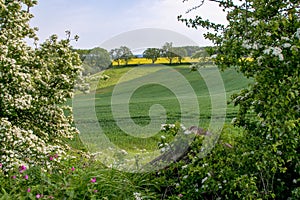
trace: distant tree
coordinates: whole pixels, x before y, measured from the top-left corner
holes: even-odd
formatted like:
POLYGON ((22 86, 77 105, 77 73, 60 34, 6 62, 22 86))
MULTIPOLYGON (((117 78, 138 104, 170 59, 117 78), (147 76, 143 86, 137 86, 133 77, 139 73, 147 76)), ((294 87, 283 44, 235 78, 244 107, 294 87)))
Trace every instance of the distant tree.
POLYGON ((121 60, 122 58, 125 62, 125 65, 128 65, 128 61, 134 57, 133 53, 131 51, 128 47, 124 46, 122 46, 120 47, 121 55, 121 60))
POLYGON ((154 64, 161 55, 161 50, 157 48, 150 48, 146 49, 143 53, 143 57, 145 58, 150 59, 152 60, 152 64, 154 64))
POLYGON ((91 51, 91 49, 73 49, 74 52, 78 53, 81 60, 82 61, 84 61, 86 57, 91 51))
POLYGON ((133 58, 134 56, 130 49, 129 48, 125 46, 121 46, 120 48, 116 48, 111 50, 109 54, 110 54, 111 58, 118 63, 118 66, 120 66, 121 59, 125 61, 125 65, 127 65, 129 60, 133 58))
POLYGON ((102 48, 98 47, 95 48, 90 50, 87 55, 84 55, 83 65, 84 69, 84 75, 97 73, 98 72, 108 67, 111 63, 110 55, 109 55, 108 51, 102 48))
POLYGON ((205 50, 200 50, 196 52, 192 55, 192 58, 204 58, 209 57, 209 53, 205 50))
POLYGON ((117 62, 118 64, 118 66, 120 66, 120 62, 122 57, 122 53, 120 48, 117 48, 113 49, 109 52, 111 59, 117 62))
POLYGON ((183 46, 183 47, 187 52, 187 56, 191 57, 194 53, 202 49, 204 47, 194 46, 183 46))
POLYGON ((162 56, 168 59, 169 60, 169 64, 172 64, 173 59, 178 56, 173 52, 173 43, 171 42, 166 42, 162 47, 162 56))
POLYGON ((182 58, 187 56, 187 50, 183 47, 174 47, 172 51, 173 51, 173 52, 176 56, 177 57, 180 64, 182 63, 182 58))

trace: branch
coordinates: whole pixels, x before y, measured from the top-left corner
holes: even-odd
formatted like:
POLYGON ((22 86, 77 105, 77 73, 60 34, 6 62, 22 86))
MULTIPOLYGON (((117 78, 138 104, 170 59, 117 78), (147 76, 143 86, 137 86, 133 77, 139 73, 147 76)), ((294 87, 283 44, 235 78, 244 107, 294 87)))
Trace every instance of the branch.
MULTIPOLYGON (((198 9, 199 8, 204 4, 205 0, 202 0, 200 4, 192 8, 187 10, 186 13, 187 14, 194 10, 198 9)), ((183 0, 183 3, 187 1, 189 0, 183 0)))

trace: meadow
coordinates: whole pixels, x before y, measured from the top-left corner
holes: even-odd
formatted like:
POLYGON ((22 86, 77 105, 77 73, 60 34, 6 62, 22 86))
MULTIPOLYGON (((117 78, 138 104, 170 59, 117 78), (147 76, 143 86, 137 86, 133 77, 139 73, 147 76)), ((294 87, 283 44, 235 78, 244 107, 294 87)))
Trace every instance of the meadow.
MULTIPOLYGON (((113 67, 88 78, 93 88, 89 94, 77 94, 72 101, 76 125, 83 129, 80 134, 74 140, 66 141, 76 150, 89 150, 92 154, 78 156, 75 150, 73 158, 62 161, 58 167, 49 172, 45 172, 39 167, 27 169, 17 169, 9 174, 10 179, 0 176, 2 190, 0 199, 107 199, 180 199, 184 195, 188 188, 184 181, 188 177, 185 163, 181 161, 170 166, 169 170, 151 171, 144 173, 132 173, 131 169, 119 170, 125 159, 124 152, 133 154, 132 161, 150 161, 145 158, 153 156, 151 152, 157 152, 161 136, 165 136, 167 141, 171 141, 175 138, 166 132, 161 131, 150 137, 141 136, 136 137, 120 129, 112 112, 112 97, 127 92, 128 86, 138 86, 129 99, 118 99, 129 107, 130 116, 124 116, 124 119, 131 118, 134 123, 143 127, 150 123, 149 110, 152 105, 158 104, 164 107, 166 111, 166 123, 180 122, 182 113, 178 97, 174 92, 174 88, 181 88, 183 84, 172 76, 171 72, 181 74, 195 93, 200 110, 199 126, 207 129, 211 115, 211 101, 208 89, 205 82, 206 77, 201 76, 198 72, 192 72, 189 65, 176 65, 170 66, 166 76, 159 77, 165 69, 151 65, 145 65, 142 70, 134 71, 137 67, 113 67), (163 78, 173 84, 173 91, 166 87, 152 82, 153 76, 159 79, 163 78), (108 158, 109 153, 103 152, 106 160, 94 153, 104 150, 112 151, 110 143, 122 151, 110 155, 112 159, 108 158), (117 95, 114 90, 119 86, 123 86, 117 95), (108 75, 109 79, 98 79, 104 75, 108 75), (141 84, 142 79, 145 82, 150 84, 141 84), (99 134, 100 128, 104 134, 99 134), (172 174, 177 171, 181 174, 172 174), (178 181, 177 176, 181 177, 178 181), (138 73, 129 73, 133 71, 138 73)), ((220 73, 225 87, 227 101, 231 95, 246 87, 252 80, 246 79, 233 68, 220 73)), ((229 125, 238 110, 229 104, 226 109, 226 122, 221 135, 220 141, 234 144, 235 138, 241 137, 241 131, 229 125)), ((203 142, 198 141, 192 147, 196 153, 202 147, 196 146, 203 142)), ((202 70, 208 73, 214 69, 214 66, 208 66, 202 70)), ((128 123, 126 128, 132 129, 133 125, 128 123)), ((199 168, 191 168, 190 171, 194 173, 199 168)), ((188 101, 190 93, 184 96, 188 101)), ((201 177, 208 172, 203 172, 203 174, 195 177, 201 177)), ((160 117, 156 124, 160 125, 160 117)), ((216 152, 222 146, 218 145, 216 152)), ((220 156, 220 163, 224 163, 220 156)), ((190 191, 189 195, 196 195, 190 191)), ((193 110, 193 106, 187 108, 193 110)), ((200 170, 207 170, 205 167, 200 170)))
MULTIPOLYGON (((125 89, 130 86, 139 84, 142 86, 136 88, 129 99, 122 99, 119 101, 129 105, 123 105, 129 107, 130 116, 122 116, 126 122, 130 117, 137 126, 147 126, 151 121, 149 114, 151 106, 158 104, 164 107, 166 111, 166 119, 165 123, 171 123, 180 122, 182 113, 179 100, 175 93, 168 88, 159 84, 151 83, 154 75, 156 77, 163 73, 163 68, 158 68, 153 65, 149 65, 142 68, 139 72, 132 75, 127 74, 136 67, 114 67, 94 75, 89 79, 92 86, 92 95, 77 95, 76 108, 79 123, 84 124, 89 116, 90 112, 85 113, 88 105, 92 100, 94 103, 97 120, 102 130, 110 141, 120 148, 132 152, 138 152, 143 150, 150 151, 157 149, 157 144, 160 139, 162 133, 154 134, 151 137, 139 135, 136 137, 125 133, 118 125, 112 113, 112 98, 115 94, 113 89, 117 86, 123 85, 121 93, 132 92, 125 89), (100 80, 99 77, 105 75, 111 78, 104 80, 100 80), (140 83, 143 80, 148 80, 149 84, 140 83), (118 81, 122 78, 122 82, 118 81)), ((211 101, 207 87, 203 77, 197 72, 192 72, 189 65, 174 65, 171 68, 182 75, 195 92, 200 110, 200 117, 199 124, 193 124, 207 129, 211 116, 211 101)), ((243 88, 247 87, 251 80, 245 78, 234 69, 229 69, 221 73, 226 92, 226 98, 229 101, 232 94, 237 92, 243 88)), ((82 137, 89 147, 92 152, 96 152, 98 148, 92 149, 98 145, 95 139, 95 129, 89 130, 89 125, 85 125, 82 137)), ((226 109, 226 123, 230 122, 238 110, 229 104, 226 109)), ((178 82, 172 75, 162 77, 173 84, 174 88, 182 87, 182 83, 178 82)), ((125 129, 130 130, 134 129, 132 123, 127 123, 125 129)), ((201 70, 209 72, 215 66, 209 66, 201 70)), ((159 125, 162 120, 160 114, 156 118, 159 125)), ((195 108, 191 107, 190 109, 192 113, 195 108)), ((184 98, 189 99, 188 93, 184 98)))

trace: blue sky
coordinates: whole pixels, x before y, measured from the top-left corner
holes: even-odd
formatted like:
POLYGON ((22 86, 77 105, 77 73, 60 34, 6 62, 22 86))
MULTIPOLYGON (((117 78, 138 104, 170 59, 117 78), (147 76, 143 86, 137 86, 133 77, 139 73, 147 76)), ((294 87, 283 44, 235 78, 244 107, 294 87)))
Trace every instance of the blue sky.
MULTIPOLYGON (((147 28, 147 30, 156 29, 168 30, 185 36, 201 46, 211 44, 202 37, 203 30, 196 30, 187 28, 183 23, 177 21, 178 14, 184 14, 187 9, 199 2, 198 0, 191 0, 186 3, 182 3, 182 0, 117 0, 40 0, 37 6, 30 10, 35 16, 30 25, 39 27, 38 35, 42 42, 51 35, 54 34, 64 37, 65 30, 70 30, 72 34, 76 34, 80 37, 79 41, 71 44, 76 48, 91 48, 100 46, 107 41, 121 34, 132 31, 147 28)), ((225 22, 225 17, 219 8, 215 3, 206 3, 204 7, 190 14, 184 16, 190 17, 194 15, 200 15, 214 20, 223 23, 225 22)), ((165 42, 173 42, 175 46, 185 45, 185 41, 171 36, 165 42)), ((135 36, 130 36, 125 40, 135 40, 135 36)), ((168 31, 161 35, 168 35, 168 31)), ((158 42, 156 46, 162 42, 158 42)))

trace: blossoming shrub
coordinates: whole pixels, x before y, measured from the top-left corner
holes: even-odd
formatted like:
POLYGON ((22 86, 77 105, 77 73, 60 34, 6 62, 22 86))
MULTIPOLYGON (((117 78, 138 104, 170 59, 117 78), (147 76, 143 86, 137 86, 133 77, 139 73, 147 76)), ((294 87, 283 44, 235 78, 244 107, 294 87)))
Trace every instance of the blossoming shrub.
POLYGON ((62 155, 67 152, 68 147, 62 140, 66 138, 71 138, 79 132, 72 126, 72 117, 65 115, 70 108, 64 105, 66 99, 71 97, 73 92, 73 86, 80 69, 79 65, 81 64, 78 55, 70 50, 70 40, 68 32, 68 38, 64 40, 58 40, 55 34, 39 46, 36 44, 38 39, 35 34, 35 30, 29 26, 29 22, 33 15, 29 13, 29 8, 36 4, 37 0, 0 0, 0 108, 0 161, 3 165, 3 170, 7 171, 11 169, 15 166, 25 165, 30 166, 38 164, 43 164, 47 167, 51 166, 50 158, 58 154, 57 162, 59 162, 62 155), (29 47, 25 40, 29 38, 35 42, 36 48, 29 47))
POLYGON ((235 125, 242 127, 246 132, 243 147, 248 158, 252 162, 240 162, 243 167, 248 166, 249 171, 245 171, 245 177, 252 178, 262 198, 286 199, 294 195, 299 195, 300 167, 300 159, 299 155, 300 145, 300 62, 300 19, 299 14, 300 8, 299 1, 291 0, 282 1, 260 0, 235 1, 231 0, 216 1, 227 15, 228 25, 220 25, 198 17, 189 20, 180 18, 190 27, 205 27, 212 31, 204 35, 216 45, 215 52, 219 53, 214 62, 222 69, 235 67, 246 76, 253 78, 254 84, 232 97, 233 103, 240 108, 237 117, 234 121, 235 125), (251 61, 243 58, 250 57, 251 61))

